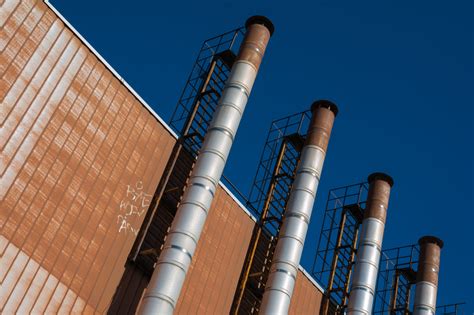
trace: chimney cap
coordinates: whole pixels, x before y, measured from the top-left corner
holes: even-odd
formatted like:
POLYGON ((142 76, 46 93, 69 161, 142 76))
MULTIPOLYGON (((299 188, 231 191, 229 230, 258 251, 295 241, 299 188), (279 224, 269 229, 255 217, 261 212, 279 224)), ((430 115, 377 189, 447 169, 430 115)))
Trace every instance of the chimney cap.
POLYGON ((269 31, 271 37, 273 34, 275 29, 273 24, 270 19, 264 16, 258 15, 256 15, 249 18, 248 18, 245 24, 245 27, 248 29, 251 25, 255 24, 259 24, 265 26, 269 31))
POLYGON ((424 244, 429 243, 433 243, 437 245, 441 248, 444 246, 444 242, 439 238, 434 236, 427 235, 422 237, 418 240, 418 244, 421 246, 424 244))
POLYGON ((334 116, 338 116, 337 115, 339 111, 338 108, 336 104, 328 100, 318 100, 314 102, 313 102, 311 106, 311 112, 318 108, 326 108, 330 110, 334 113, 334 116))
POLYGON ((392 177, 385 173, 380 172, 376 172, 374 173, 373 173, 368 176, 368 179, 369 185, 372 181, 377 180, 381 180, 386 181, 392 188, 394 184, 394 181, 392 177))

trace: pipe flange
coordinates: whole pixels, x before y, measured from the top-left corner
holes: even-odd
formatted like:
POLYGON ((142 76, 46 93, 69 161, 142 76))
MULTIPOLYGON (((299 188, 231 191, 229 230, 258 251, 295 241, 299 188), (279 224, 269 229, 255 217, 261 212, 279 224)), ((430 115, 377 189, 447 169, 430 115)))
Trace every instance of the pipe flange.
POLYGON ((439 238, 434 236, 427 235, 422 237, 418 240, 418 243, 420 246, 427 243, 433 243, 437 245, 441 248, 444 246, 444 242, 439 238))
POLYGON ((380 172, 376 172, 374 173, 373 173, 368 176, 368 180, 369 184, 375 180, 382 180, 387 182, 392 188, 394 184, 394 181, 392 177, 385 173, 380 172))
POLYGON ((270 19, 264 16, 256 15, 247 19, 247 20, 245 24, 246 29, 248 29, 251 25, 255 24, 259 24, 265 26, 269 31, 271 37, 273 34, 275 29, 273 24, 270 19))
POLYGON ((337 105, 334 103, 328 100, 318 100, 314 102, 313 102, 311 106, 311 112, 313 112, 318 108, 326 108, 332 111, 333 112, 335 117, 336 117, 339 111, 337 105))

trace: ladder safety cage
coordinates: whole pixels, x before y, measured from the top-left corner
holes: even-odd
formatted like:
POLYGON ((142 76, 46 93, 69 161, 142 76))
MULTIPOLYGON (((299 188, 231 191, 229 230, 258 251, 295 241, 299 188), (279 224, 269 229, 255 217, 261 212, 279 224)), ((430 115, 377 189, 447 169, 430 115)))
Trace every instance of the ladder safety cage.
POLYGON ((419 252, 419 246, 415 244, 390 249, 382 250, 374 302, 373 314, 407 315, 412 313, 410 309, 413 307, 414 299, 414 290, 416 283, 416 278, 418 266, 419 252))
POLYGON ((226 81, 229 75, 244 34, 244 28, 239 28, 204 41, 170 121, 170 126, 180 137, 173 149, 163 175, 153 199, 151 206, 136 240, 129 259, 140 264, 147 274, 151 274, 168 230, 171 224, 181 198, 190 172, 194 164, 195 159, 204 139, 205 134, 211 121, 226 81))
POLYGON ((325 289, 325 293, 321 305, 320 314, 342 314, 348 301, 350 286, 350 281, 355 260, 359 231, 363 218, 368 190, 368 183, 363 182, 357 184, 336 188, 329 191, 320 234, 312 270, 312 274, 318 282, 322 284, 325 289))
POLYGON ((217 106, 218 102, 238 53, 237 49, 239 48, 244 35, 244 28, 237 29, 209 39, 204 42, 181 95, 170 121, 170 125, 173 130, 184 139, 183 144, 191 153, 196 154, 200 148, 205 135, 217 106))
POLYGON ((295 177, 296 169, 304 143, 311 116, 310 111, 305 111, 272 122, 264 147, 249 196, 248 208, 258 218, 252 236, 231 309, 231 314, 254 314, 258 312, 266 283, 281 224, 293 181, 295 177))
POLYGON ((436 314, 439 315, 464 315, 465 313, 463 309, 463 305, 467 304, 464 302, 458 302, 460 303, 442 305, 436 307, 436 314))

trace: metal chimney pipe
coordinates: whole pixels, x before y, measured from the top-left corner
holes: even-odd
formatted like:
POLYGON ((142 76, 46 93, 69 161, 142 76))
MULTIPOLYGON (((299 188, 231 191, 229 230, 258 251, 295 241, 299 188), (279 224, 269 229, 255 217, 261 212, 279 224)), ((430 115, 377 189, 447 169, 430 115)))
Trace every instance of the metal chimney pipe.
POLYGON ((253 16, 246 21, 246 34, 241 45, 239 53, 227 81, 212 121, 207 132, 201 149, 198 154, 196 162, 191 173, 184 193, 151 279, 143 298, 138 313, 143 314, 172 314, 178 300, 183 283, 201 234, 212 201, 249 96, 268 42, 274 30, 274 26, 268 18, 261 16, 253 16))
POLYGON ((391 187, 393 186, 393 180, 389 175, 382 173, 373 173, 368 177, 369 187, 367 202, 361 229, 359 242, 352 281, 347 311, 348 315, 357 314, 371 314, 372 310, 381 251, 387 211, 391 187))
POLYGON ((301 157, 296 172, 296 176, 290 194, 277 244, 259 313, 264 314, 287 314, 288 312, 304 244, 323 165, 334 120, 338 112, 337 106, 330 101, 322 100, 311 104, 312 118, 308 130, 306 142, 302 150, 301 157))
POLYGON ((436 308, 436 301, 438 282, 438 278, 440 262, 440 253, 443 246, 443 241, 437 237, 431 236, 425 236, 420 238, 418 242, 420 246, 420 253, 418 265, 416 289, 415 294, 413 315, 434 315, 436 308))

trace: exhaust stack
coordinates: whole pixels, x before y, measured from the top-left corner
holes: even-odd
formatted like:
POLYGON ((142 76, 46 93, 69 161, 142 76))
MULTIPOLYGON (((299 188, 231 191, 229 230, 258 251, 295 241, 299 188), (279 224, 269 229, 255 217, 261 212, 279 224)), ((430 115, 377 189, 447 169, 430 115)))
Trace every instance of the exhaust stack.
POLYGON ((368 177, 369 187, 366 209, 364 213, 364 218, 362 222, 359 245, 358 247, 350 293, 347 314, 351 315, 360 314, 372 314, 373 301, 375 290, 381 250, 387 211, 391 187, 393 186, 393 179, 389 176, 383 173, 373 173, 368 177))
POLYGON ((262 16, 255 16, 248 19, 246 23, 247 31, 240 48, 239 53, 225 86, 217 108, 190 176, 184 193, 151 279, 141 303, 138 314, 172 314, 177 303, 186 273, 190 265, 212 201, 249 96, 268 42, 273 32, 274 28, 270 20, 262 16))
POLYGON ((438 278, 440 262, 440 253, 443 246, 443 241, 436 237, 432 236, 425 236, 420 238, 418 242, 420 246, 420 253, 418 265, 416 289, 415 294, 413 314, 416 315, 434 315, 436 308, 436 301, 438 282, 438 278))
POLYGON ((278 241, 273 259, 260 310, 260 314, 287 314, 290 304, 305 239, 326 152, 333 124, 338 111, 337 106, 331 102, 323 100, 313 103, 311 110, 312 116, 305 145, 302 150, 301 158, 296 171, 296 176, 291 191, 278 241))

